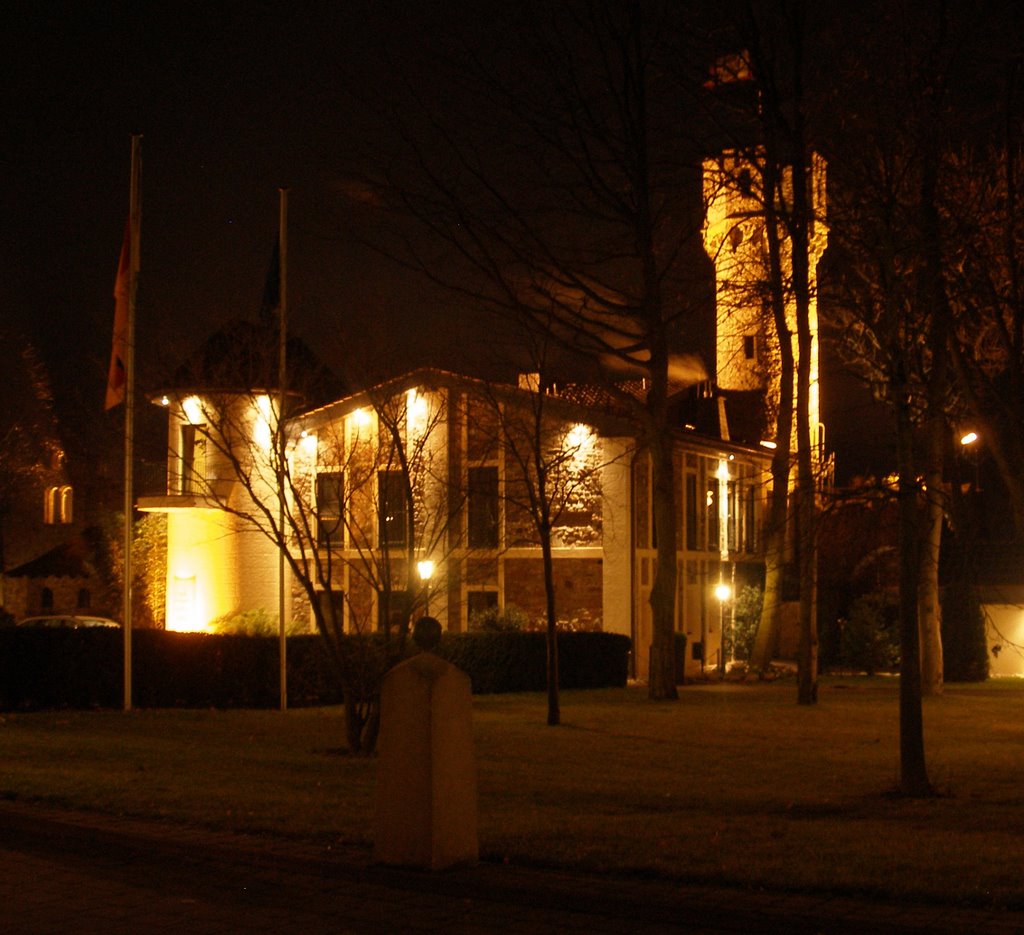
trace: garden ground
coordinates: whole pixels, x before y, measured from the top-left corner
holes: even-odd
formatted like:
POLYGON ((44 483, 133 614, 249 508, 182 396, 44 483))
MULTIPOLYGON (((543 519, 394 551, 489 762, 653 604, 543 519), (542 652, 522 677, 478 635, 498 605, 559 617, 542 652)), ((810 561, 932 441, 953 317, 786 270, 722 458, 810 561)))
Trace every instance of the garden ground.
MULTIPOLYGON (((642 688, 563 694, 563 727, 546 727, 543 695, 482 696, 474 699, 481 849, 487 864, 560 869, 624 878, 837 897, 1021 910, 1024 900, 1017 856, 1024 827, 1024 725, 1021 721, 1024 682, 955 686, 925 704, 926 750, 938 797, 914 802, 894 795, 898 757, 897 684, 895 679, 823 679, 817 707, 797 707, 794 683, 693 685, 683 689, 678 704, 647 702, 642 688)), ((286 712, 222 711, 48 712, 4 715, 0 728, 0 796, 12 800, 157 822, 164 827, 208 829, 369 853, 374 761, 343 754, 341 712, 333 708, 286 712)))

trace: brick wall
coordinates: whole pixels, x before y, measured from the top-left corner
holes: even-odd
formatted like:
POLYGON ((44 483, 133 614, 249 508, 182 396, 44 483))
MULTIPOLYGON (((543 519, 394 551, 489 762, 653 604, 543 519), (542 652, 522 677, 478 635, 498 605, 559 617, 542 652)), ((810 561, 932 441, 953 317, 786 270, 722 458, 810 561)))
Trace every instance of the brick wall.
MULTIPOLYGON (((555 558, 554 563, 554 575, 556 591, 556 609, 560 623, 589 628, 600 628, 602 623, 602 563, 600 558, 555 558)), ((505 603, 521 607, 539 625, 544 622, 546 604, 542 562, 539 558, 505 559, 505 603)))

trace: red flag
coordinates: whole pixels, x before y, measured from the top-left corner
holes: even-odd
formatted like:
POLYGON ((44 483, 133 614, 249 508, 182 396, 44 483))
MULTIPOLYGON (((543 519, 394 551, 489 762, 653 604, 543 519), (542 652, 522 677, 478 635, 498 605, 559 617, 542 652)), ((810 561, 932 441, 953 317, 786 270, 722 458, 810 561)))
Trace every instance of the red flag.
POLYGON ((114 288, 115 310, 111 358, 106 391, 105 409, 108 410, 124 402, 127 375, 125 362, 127 346, 129 314, 129 301, 131 270, 130 265, 130 224, 126 224, 125 234, 114 288))

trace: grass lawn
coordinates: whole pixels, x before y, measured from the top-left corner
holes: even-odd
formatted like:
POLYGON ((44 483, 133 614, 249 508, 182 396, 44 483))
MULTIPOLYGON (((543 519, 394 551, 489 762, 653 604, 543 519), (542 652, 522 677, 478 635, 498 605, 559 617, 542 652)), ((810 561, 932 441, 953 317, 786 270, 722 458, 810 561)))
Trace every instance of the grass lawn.
MULTIPOLYGON (((648 702, 642 689, 563 693, 563 726, 548 728, 543 695, 482 696, 474 700, 482 854, 490 859, 724 883, 1024 907, 1020 858, 1024 826, 1024 682, 993 681, 983 685, 948 686, 945 695, 925 702, 926 751, 939 798, 913 802, 893 795, 898 760, 897 685, 894 679, 824 679, 816 708, 797 707, 794 683, 687 686, 677 704, 648 702)), ((56 712, 0 715, 0 796, 173 821, 368 845, 375 762, 341 754, 342 714, 335 708, 287 712, 221 711, 56 712)))

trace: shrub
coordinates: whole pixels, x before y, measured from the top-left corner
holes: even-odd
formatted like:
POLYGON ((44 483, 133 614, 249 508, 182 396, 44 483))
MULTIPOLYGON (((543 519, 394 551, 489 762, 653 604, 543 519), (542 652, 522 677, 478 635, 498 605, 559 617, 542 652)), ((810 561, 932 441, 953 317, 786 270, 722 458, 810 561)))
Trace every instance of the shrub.
POLYGON ((864 595, 852 602, 847 619, 842 625, 840 645, 842 663, 852 669, 865 671, 869 675, 879 671, 891 670, 899 665, 899 640, 898 607, 896 596, 888 592, 877 592, 864 595))
POLYGON ((954 582, 944 587, 941 597, 942 616, 941 629, 943 649, 944 679, 949 682, 982 681, 988 678, 989 667, 985 619, 975 589, 967 582, 954 582))
POLYGON ((726 632, 727 654, 738 661, 749 661, 760 618, 763 601, 763 591, 761 587, 748 585, 739 590, 735 601, 733 625, 726 632))
MULTIPOLYGON (((541 632, 506 632, 444 634, 437 653, 470 675, 475 694, 522 691, 543 691, 546 686, 546 635, 541 632)), ((583 632, 558 633, 559 685, 564 689, 625 686, 628 675, 629 637, 618 634, 583 632)))
POLYGON ((494 606, 471 614, 469 621, 469 630, 474 631, 497 632, 515 632, 530 629, 530 620, 528 615, 525 611, 513 604, 508 604, 503 607, 494 606))
MULTIPOLYGON (((213 621, 211 628, 216 635, 262 636, 279 636, 278 615, 261 608, 234 613, 222 616, 213 621)), ((287 636, 296 635, 306 629, 301 621, 291 620, 286 626, 287 636)))
MULTIPOLYGON (((133 634, 133 702, 140 707, 275 707, 279 701, 279 662, 277 637, 269 637, 138 630, 133 634)), ((9 629, 0 630, 0 709, 119 707, 123 697, 122 631, 110 629, 9 629)), ((444 635, 438 653, 469 673, 475 693, 542 690, 546 687, 546 646, 544 633, 503 631, 444 635)), ((560 684, 567 689, 624 685, 627 679, 628 637, 599 633, 559 633, 560 684)), ((289 705, 297 706, 341 703, 341 688, 319 635, 299 635, 287 639, 289 705)), ((347 636, 339 649, 357 660, 353 667, 365 675, 356 689, 364 694, 375 691, 387 661, 382 637, 347 636)))

